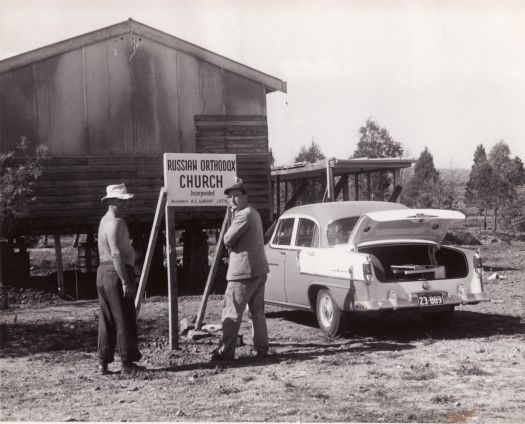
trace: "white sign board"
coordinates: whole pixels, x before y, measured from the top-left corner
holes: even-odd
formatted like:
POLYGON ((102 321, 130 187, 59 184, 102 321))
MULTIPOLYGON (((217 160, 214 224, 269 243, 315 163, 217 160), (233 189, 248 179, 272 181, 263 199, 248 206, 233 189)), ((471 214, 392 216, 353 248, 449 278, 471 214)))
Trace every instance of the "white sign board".
POLYGON ((236 154, 180 153, 165 153, 163 162, 164 168, 164 185, 167 189, 167 206, 184 207, 227 206, 224 189, 235 182, 237 174, 236 154))

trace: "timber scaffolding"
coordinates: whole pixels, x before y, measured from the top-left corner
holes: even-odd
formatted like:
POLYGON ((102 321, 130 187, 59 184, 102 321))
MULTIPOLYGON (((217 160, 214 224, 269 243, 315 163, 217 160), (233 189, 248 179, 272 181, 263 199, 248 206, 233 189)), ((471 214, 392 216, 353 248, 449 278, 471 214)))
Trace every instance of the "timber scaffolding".
POLYGON ((402 189, 400 170, 411 166, 416 160, 408 158, 368 158, 342 159, 330 158, 312 163, 302 162, 289 166, 274 167, 271 171, 273 202, 273 218, 277 218, 284 211, 294 206, 303 204, 344 200, 376 200, 397 202, 402 189))

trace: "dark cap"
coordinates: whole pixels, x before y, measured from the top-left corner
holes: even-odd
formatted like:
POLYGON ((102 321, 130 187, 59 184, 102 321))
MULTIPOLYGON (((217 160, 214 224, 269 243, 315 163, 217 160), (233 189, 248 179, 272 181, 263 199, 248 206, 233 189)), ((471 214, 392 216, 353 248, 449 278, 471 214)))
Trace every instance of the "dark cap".
POLYGON ((245 186, 242 181, 239 181, 234 183, 225 189, 224 192, 225 195, 228 195, 230 191, 235 190, 240 190, 243 194, 247 194, 247 190, 245 186))

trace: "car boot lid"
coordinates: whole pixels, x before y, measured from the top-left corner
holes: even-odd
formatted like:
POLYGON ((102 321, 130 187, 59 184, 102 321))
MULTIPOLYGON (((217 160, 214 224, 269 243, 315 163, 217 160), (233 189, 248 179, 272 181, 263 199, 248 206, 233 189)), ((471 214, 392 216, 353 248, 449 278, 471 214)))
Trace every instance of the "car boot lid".
POLYGON ((446 235, 449 225, 454 222, 465 219, 465 215, 458 211, 434 209, 402 209, 395 210, 372 212, 363 215, 356 224, 349 238, 349 245, 356 247, 364 243, 379 241, 388 241, 396 239, 411 240, 424 240, 437 243, 440 243, 446 235))

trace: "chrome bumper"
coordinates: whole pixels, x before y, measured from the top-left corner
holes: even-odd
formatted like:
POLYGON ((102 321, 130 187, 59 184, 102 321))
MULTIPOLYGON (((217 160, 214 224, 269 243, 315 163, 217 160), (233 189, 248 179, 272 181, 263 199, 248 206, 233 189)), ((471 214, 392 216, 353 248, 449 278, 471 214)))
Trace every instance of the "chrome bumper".
POLYGON ((423 308, 423 309, 435 307, 454 306, 490 301, 488 294, 484 293, 462 294, 455 294, 451 295, 445 292, 440 292, 443 297, 443 304, 432 306, 419 306, 416 293, 407 298, 391 297, 382 300, 364 301, 359 300, 354 302, 353 307, 355 311, 369 311, 392 310, 411 308, 423 308))

